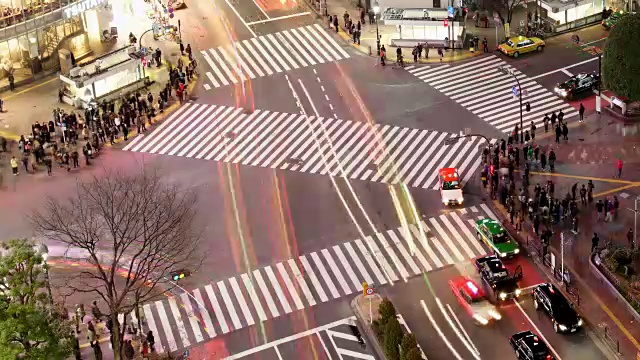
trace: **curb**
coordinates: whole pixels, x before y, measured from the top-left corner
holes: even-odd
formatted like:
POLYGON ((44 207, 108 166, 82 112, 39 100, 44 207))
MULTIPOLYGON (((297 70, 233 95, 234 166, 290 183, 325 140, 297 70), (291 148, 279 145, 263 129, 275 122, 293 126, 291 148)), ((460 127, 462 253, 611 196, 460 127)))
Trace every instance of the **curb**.
MULTIPOLYGON (((356 324, 359 330, 366 338, 368 342, 372 347, 378 359, 386 360, 387 359, 373 331, 367 322, 364 315, 361 313, 360 309, 357 304, 359 300, 363 298, 363 294, 359 294, 350 302, 350 306, 357 319, 356 324)), ((382 298, 379 294, 371 295, 382 300, 382 298)))
MULTIPOLYGON (((563 283, 559 283, 555 276, 549 271, 549 267, 544 264, 544 260, 536 253, 531 252, 527 241, 523 241, 524 226, 522 231, 513 236, 513 231, 502 211, 492 200, 488 201, 484 199, 484 193, 483 198, 484 203, 491 208, 498 217, 513 238, 521 245, 524 252, 534 262, 536 266, 560 291, 563 295, 574 307, 576 311, 586 324, 586 326, 591 331, 585 332, 609 360, 619 360, 623 359, 622 354, 616 352, 604 336, 597 330, 598 328, 585 314, 579 303, 579 296, 577 303, 574 299, 566 290, 563 283)), ((578 278, 577 274, 571 266, 565 264, 565 268, 569 271, 572 276, 578 278)), ((547 252, 557 254, 557 249, 550 245, 547 252)), ((584 283, 583 280, 578 279, 578 281, 584 283)))
POLYGON ((624 297, 618 290, 615 285, 611 283, 605 274, 603 274, 599 267, 596 263, 596 259, 601 257, 595 253, 590 256, 589 262, 590 268, 593 274, 599 279, 601 284, 605 284, 609 290, 611 294, 615 296, 617 300, 623 303, 627 308, 630 314, 635 320, 635 321, 640 323, 640 315, 624 297))

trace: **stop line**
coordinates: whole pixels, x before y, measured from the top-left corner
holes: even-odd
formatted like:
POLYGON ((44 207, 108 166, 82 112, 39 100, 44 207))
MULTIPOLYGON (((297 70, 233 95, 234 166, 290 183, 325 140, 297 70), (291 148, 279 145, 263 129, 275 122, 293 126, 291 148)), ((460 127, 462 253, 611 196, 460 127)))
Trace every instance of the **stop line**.
POLYGON ((249 113, 237 108, 212 105, 187 103, 150 134, 136 137, 124 150, 147 153, 169 155, 294 171, 394 184, 400 182, 409 186, 438 189, 438 170, 444 167, 456 167, 463 181, 467 181, 477 170, 481 161, 481 148, 487 144, 482 137, 472 137, 451 143, 445 141, 460 135, 448 133, 386 125, 259 110, 249 113))

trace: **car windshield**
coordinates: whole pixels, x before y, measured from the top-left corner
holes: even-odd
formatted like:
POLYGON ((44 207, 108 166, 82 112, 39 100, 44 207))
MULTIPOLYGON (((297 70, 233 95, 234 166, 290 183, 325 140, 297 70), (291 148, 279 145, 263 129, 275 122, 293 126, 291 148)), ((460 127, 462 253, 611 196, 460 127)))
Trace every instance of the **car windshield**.
POLYGON ((501 233, 493 234, 493 236, 492 236, 494 244, 498 244, 505 243, 509 241, 509 238, 505 232, 499 232, 501 233))
POLYGON ((574 78, 567 80, 565 83, 566 85, 571 86, 575 86, 576 82, 577 82, 575 78, 574 78))
POLYGON ((455 190, 460 189, 460 183, 457 181, 445 181, 444 183, 443 181, 442 189, 445 190, 455 190))
POLYGON ((515 44, 510 40, 508 40, 507 43, 507 45, 511 47, 515 47, 515 44))
POLYGON ((487 301, 485 297, 483 296, 478 296, 474 298, 471 298, 471 303, 481 303, 487 301))
POLYGON ((556 300, 552 302, 552 304, 553 312, 557 314, 563 313, 572 312, 573 310, 569 304, 563 299, 556 299, 556 300))

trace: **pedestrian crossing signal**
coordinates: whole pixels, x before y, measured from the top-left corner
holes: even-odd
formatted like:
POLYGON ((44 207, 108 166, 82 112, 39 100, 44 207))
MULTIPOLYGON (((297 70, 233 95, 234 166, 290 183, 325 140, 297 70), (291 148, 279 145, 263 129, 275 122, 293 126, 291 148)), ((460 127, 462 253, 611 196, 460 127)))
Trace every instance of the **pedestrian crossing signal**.
POLYGON ((173 281, 177 281, 182 279, 188 276, 190 276, 190 271, 186 270, 179 270, 181 271, 176 271, 171 273, 171 274, 173 281))

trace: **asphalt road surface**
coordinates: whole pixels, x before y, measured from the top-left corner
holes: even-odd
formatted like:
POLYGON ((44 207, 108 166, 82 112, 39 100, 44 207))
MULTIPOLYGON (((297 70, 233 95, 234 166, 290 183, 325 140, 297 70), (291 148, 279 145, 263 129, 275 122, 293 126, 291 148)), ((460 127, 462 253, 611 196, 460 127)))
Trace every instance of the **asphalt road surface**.
MULTIPOLYGON (((546 51, 514 60, 495 54, 454 65, 428 65, 405 69, 377 68, 374 60, 355 51, 311 15, 303 5, 288 1, 242 2, 228 0, 211 3, 193 2, 176 17, 188 20, 182 30, 199 63, 200 79, 193 100, 149 133, 104 152, 102 166, 132 172, 144 165, 159 168, 168 180, 198 192, 198 221, 203 227, 205 263, 192 277, 184 280, 173 298, 143 305, 147 329, 153 329, 161 349, 177 353, 187 348, 222 355, 245 354, 249 358, 304 358, 308 353, 333 359, 352 350, 365 359, 372 355, 349 337, 350 313, 347 304, 365 280, 397 300, 409 328, 415 331, 429 359, 451 358, 449 346, 433 330, 419 302, 423 299, 439 325, 465 359, 470 355, 441 313, 430 291, 458 311, 446 282, 471 259, 486 253, 486 249, 475 241, 470 221, 490 215, 477 199, 478 154, 486 143, 502 136, 520 121, 515 97, 511 95, 513 79, 497 71, 500 66, 510 66, 529 91, 532 110, 524 120, 541 123, 543 112, 560 108, 574 121, 576 104, 559 100, 551 91, 570 72, 593 71, 594 55, 560 37, 550 40, 546 51), (466 186, 465 208, 449 211, 442 208, 437 187, 437 171, 443 167, 457 167, 466 186), (408 185, 422 223, 403 232, 394 205, 399 180, 408 185), (463 131, 481 135, 468 141, 444 142, 463 131), (426 247, 419 240, 423 231, 430 241, 426 247), (420 275, 427 272, 430 290, 420 275), (420 256, 409 256, 414 246, 420 256)), ((549 323, 532 311, 529 299, 504 309, 506 316, 494 329, 478 328, 461 315, 459 319, 483 358, 508 353, 507 337, 533 322, 562 358, 601 358, 584 333, 564 338, 553 333, 549 323)), ((3 237, 32 235, 25 216, 46 194, 63 198, 74 192, 74 182, 61 180, 45 181, 36 179, 3 197, 3 237)), ((595 30, 582 40, 598 46, 601 35, 595 30)), ((84 171, 78 179, 87 179, 92 173, 84 171)))

